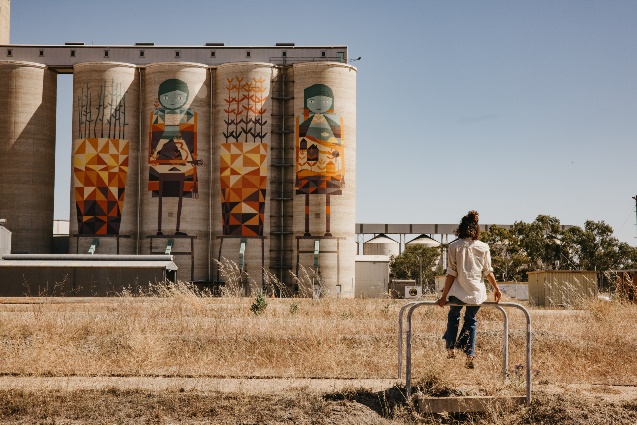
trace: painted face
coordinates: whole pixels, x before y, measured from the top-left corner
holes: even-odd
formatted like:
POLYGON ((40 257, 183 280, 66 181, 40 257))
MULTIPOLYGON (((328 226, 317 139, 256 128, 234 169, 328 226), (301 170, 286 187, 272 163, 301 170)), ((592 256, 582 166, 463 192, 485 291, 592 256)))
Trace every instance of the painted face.
POLYGON ((315 96, 307 99, 307 106, 310 111, 314 113, 323 113, 330 109, 332 105, 332 99, 327 96, 315 96))
POLYGON ((161 95, 159 99, 161 105, 168 109, 176 109, 182 107, 186 103, 188 96, 185 92, 177 90, 170 92, 161 95))

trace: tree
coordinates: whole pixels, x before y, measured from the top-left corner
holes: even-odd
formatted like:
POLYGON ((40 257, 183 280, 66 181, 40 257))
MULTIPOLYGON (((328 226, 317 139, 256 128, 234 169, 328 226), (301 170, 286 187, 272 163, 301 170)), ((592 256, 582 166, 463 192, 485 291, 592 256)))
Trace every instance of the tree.
POLYGON ((613 235, 613 230, 611 226, 602 221, 596 222, 590 220, 585 222, 584 230, 577 226, 571 227, 564 232, 563 240, 567 243, 567 247, 572 250, 572 259, 578 269, 605 271, 622 267, 626 263, 624 255, 631 256, 631 251, 626 244, 622 245, 613 235))
POLYGON ((534 222, 528 224, 523 222, 517 222, 513 224, 512 233, 518 238, 520 249, 529 259, 528 271, 541 270, 559 269, 559 260, 560 256, 559 247, 559 237, 561 233, 561 227, 559 219, 545 215, 538 215, 534 222))
MULTIPOLYGON (((432 284, 435 277, 435 270, 441 254, 441 247, 427 247, 420 245, 412 245, 406 247, 403 253, 397 256, 390 256, 390 269, 391 277, 397 279, 412 279, 419 281, 420 277, 421 263, 422 265, 422 273, 423 283, 432 284)), ((443 273, 441 268, 438 272, 443 273)))
POLYGON ((481 232, 480 239, 490 245, 492 260, 492 265, 496 279, 500 281, 521 281, 526 279, 526 272, 531 261, 522 248, 520 242, 520 238, 509 230, 501 227, 492 226, 488 231, 481 232))
POLYGON ((584 227, 573 226, 565 230, 561 229, 560 221, 554 217, 539 214, 533 223, 515 222, 511 229, 505 229, 492 226, 489 231, 481 233, 481 239, 490 245, 494 272, 498 280, 527 280, 527 272, 538 270, 595 270, 603 273, 612 270, 637 268, 637 248, 618 241, 613 235, 613 228, 602 221, 586 221, 584 227))

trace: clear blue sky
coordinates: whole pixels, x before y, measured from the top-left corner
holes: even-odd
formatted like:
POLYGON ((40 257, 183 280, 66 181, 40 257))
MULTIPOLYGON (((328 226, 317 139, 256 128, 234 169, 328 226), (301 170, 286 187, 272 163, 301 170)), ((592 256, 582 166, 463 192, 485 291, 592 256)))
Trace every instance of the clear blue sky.
MULTIPOLYGON (((357 222, 420 223, 455 223, 468 209, 478 209, 483 223, 509 223, 533 220, 539 213, 555 216, 564 224, 583 225, 586 219, 603 220, 614 228, 618 239, 636 245, 635 210, 637 159, 637 1, 548 0, 518 1, 334 0, 309 2, 283 0, 226 2, 203 0, 177 1, 93 0, 12 0, 11 42, 17 44, 61 44, 67 41, 83 41, 89 44, 132 44, 143 40, 168 45, 200 45, 212 41, 235 45, 273 45, 277 42, 294 42, 298 45, 348 44, 351 59, 361 56, 357 81, 357 222)), ((56 218, 68 218, 71 132, 71 77, 59 77, 56 218)))

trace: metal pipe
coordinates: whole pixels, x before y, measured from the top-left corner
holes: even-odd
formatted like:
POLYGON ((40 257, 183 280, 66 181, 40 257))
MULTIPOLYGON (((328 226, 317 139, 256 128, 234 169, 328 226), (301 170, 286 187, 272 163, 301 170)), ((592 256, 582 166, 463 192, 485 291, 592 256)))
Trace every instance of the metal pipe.
MULTIPOLYGON (((402 379, 403 341, 403 323, 404 311, 409 307, 416 303, 418 303, 413 301, 406 304, 400 309, 398 325, 398 379, 402 379)), ((508 377, 508 316, 505 310, 499 306, 495 306, 502 312, 504 321, 504 330, 503 353, 503 375, 505 379, 508 377)))
POLYGON ((496 308, 502 312, 503 316, 504 324, 503 347, 503 378, 506 380, 508 377, 508 320, 508 316, 506 312, 499 304, 496 308))
POLYGON ((285 96, 287 81, 287 69, 285 65, 280 69, 281 73, 281 90, 280 94, 281 100, 281 134, 281 156, 280 179, 280 214, 279 221, 280 225, 279 246, 279 267, 279 279, 282 284, 283 282, 284 250, 284 242, 285 238, 283 233, 285 228, 284 223, 284 215, 285 211, 284 204, 284 191, 285 185, 286 163, 285 153, 286 143, 285 122, 286 114, 286 101, 285 96))
POLYGON ((137 176, 138 180, 137 189, 137 211, 136 242, 136 254, 139 255, 141 247, 141 192, 142 148, 142 144, 143 116, 142 112, 143 98, 143 76, 142 69, 140 66, 138 69, 139 80, 138 97, 138 153, 137 176))
POLYGON ((6 254, 2 256, 2 260, 28 260, 51 261, 61 261, 65 260, 82 261, 150 261, 154 260, 161 261, 172 261, 172 255, 123 255, 101 254, 6 254))
POLYGON ((208 67, 208 74, 210 82, 209 85, 209 144, 210 142, 209 151, 209 190, 208 188, 209 203, 208 214, 209 212, 208 225, 208 244, 207 242, 208 250, 207 260, 208 266, 208 281, 212 280, 212 220, 213 202, 213 163, 214 137, 213 127, 214 125, 214 112, 213 105, 214 83, 212 72, 212 68, 208 67))
POLYGON ((401 308, 399 313, 398 332, 398 379, 402 379, 402 366, 403 348, 402 350, 403 344, 403 320, 404 312, 407 308, 415 303, 413 301, 406 304, 401 308))

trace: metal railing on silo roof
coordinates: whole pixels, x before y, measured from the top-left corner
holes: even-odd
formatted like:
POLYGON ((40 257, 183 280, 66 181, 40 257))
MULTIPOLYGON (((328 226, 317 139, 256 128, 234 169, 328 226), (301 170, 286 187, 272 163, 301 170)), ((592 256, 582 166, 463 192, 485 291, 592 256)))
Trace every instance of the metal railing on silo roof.
POLYGON ((345 60, 340 58, 336 56, 324 56, 326 57, 319 56, 303 57, 281 56, 275 57, 269 57, 269 62, 279 65, 288 65, 296 63, 309 62, 335 62, 346 63, 345 60))

